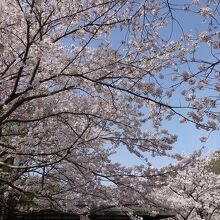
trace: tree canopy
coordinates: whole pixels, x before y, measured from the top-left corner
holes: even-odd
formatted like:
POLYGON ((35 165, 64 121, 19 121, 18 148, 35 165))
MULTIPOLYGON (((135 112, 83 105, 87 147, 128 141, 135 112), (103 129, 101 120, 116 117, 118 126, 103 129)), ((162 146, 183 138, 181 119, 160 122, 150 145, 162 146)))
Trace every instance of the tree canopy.
POLYGON ((160 199, 161 203, 165 203, 171 207, 176 211, 176 216, 170 219, 181 220, 203 220, 201 219, 210 220, 215 220, 219 219, 220 215, 220 207, 219 205, 220 199, 219 195, 220 191, 220 177, 217 173, 210 172, 209 166, 213 158, 204 157, 200 157, 190 162, 185 168, 178 172, 178 174, 174 176, 170 176, 167 186, 161 188, 160 190, 156 189, 153 193, 158 194, 158 199, 160 199))
MULTIPOLYGON (((179 134, 173 134, 162 126, 162 121, 179 119, 180 124, 193 123, 196 128, 211 132, 219 129, 219 93, 220 89, 219 54, 220 40, 219 23, 219 0, 198 1, 142 0, 12 0, 1 0, 0 5, 0 174, 0 189, 2 201, 13 193, 34 195, 34 202, 43 208, 48 207, 68 212, 87 213, 91 207, 126 204, 158 204, 157 200, 149 195, 153 187, 160 187, 169 175, 184 164, 188 163, 191 159, 183 160, 179 166, 169 166, 159 170, 152 167, 148 160, 148 155, 157 156, 165 156, 181 159, 180 155, 169 153, 179 134), (110 156, 116 153, 122 146, 143 161, 143 165, 128 167, 111 161, 110 156), (187 29, 180 21, 180 17, 184 19, 198 20, 203 25, 193 30, 187 29)), ((201 137, 203 143, 208 137, 201 137)))

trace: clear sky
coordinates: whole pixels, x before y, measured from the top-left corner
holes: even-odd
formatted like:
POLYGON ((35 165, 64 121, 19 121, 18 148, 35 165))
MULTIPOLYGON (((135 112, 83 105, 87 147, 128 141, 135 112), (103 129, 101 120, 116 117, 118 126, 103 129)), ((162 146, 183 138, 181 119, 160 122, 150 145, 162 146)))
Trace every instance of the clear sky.
MULTIPOLYGON (((188 123, 184 125, 180 125, 177 121, 173 121, 170 123, 164 123, 164 127, 170 131, 170 132, 178 135, 178 139, 176 143, 174 145, 173 152, 188 154, 192 153, 193 151, 201 149, 203 147, 205 147, 204 152, 205 154, 209 154, 214 151, 218 149, 220 149, 220 132, 218 131, 213 132, 209 134, 207 134, 207 132, 195 129, 194 125, 188 123), (200 142, 199 138, 204 135, 209 135, 207 142, 203 143, 200 142)), ((126 149, 122 147, 118 152, 118 153, 112 156, 112 161, 119 162, 126 166, 132 166, 134 165, 143 163, 144 162, 129 153, 126 149)), ((156 158, 149 157, 150 162, 152 163, 154 167, 161 167, 167 165, 172 162, 173 162, 170 158, 158 157, 154 157, 156 158)))

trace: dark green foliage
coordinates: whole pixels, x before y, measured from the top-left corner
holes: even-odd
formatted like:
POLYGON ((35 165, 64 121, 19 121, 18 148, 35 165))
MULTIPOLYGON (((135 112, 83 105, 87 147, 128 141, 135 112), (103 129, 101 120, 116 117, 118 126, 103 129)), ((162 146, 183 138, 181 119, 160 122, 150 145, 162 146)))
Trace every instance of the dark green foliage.
POLYGON ((213 160, 212 158, 209 169, 213 172, 217 174, 220 174, 220 150, 219 150, 215 152, 213 156, 213 160))

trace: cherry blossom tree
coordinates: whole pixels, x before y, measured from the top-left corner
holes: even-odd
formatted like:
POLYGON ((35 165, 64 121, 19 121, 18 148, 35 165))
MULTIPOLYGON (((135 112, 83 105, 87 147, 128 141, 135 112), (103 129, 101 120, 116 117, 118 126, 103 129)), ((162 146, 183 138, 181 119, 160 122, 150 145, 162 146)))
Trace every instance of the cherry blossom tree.
POLYGON ((194 219, 197 220, 215 220, 219 219, 220 215, 220 209, 219 205, 220 199, 220 176, 210 171, 209 167, 211 162, 213 158, 200 158, 190 163, 181 171, 174 177, 170 177, 169 184, 160 191, 156 190, 158 194, 161 201, 165 202, 172 207, 176 211, 177 215, 171 219, 182 220, 194 219))
MULTIPOLYGON (((148 196, 152 186, 161 186, 161 180, 166 179, 168 173, 176 169, 172 166, 158 170, 153 168, 147 159, 148 152, 153 156, 170 156, 178 159, 179 155, 172 155, 169 151, 177 139, 177 135, 171 133, 162 127, 162 121, 179 119, 181 123, 187 122, 194 124, 198 128, 210 132, 219 128, 219 114, 218 110, 220 82, 218 53, 220 34, 217 30, 219 25, 219 2, 214 0, 203 2, 196 1, 179 3, 166 0, 139 1, 133 0, 88 0, 5 0, 0 2, 0 168, 1 196, 3 202, 10 195, 34 195, 35 201, 41 207, 46 207, 79 213, 86 212, 92 207, 130 203, 139 204, 157 204, 156 198, 148 196), (111 161, 110 156, 116 153, 120 147, 124 147, 131 153, 143 160, 143 165, 127 168, 111 161), (177 17, 177 12, 186 16, 190 14, 204 22, 205 29, 192 34, 182 26, 177 17), (209 55, 201 58, 201 52, 204 48, 209 55), (116 35, 119 39, 116 43, 113 39, 116 35), (144 177, 146 181, 141 181, 139 177, 144 177), (142 126, 148 126, 145 131, 142 126)), ((201 137, 201 141, 205 141, 207 137, 201 137)))

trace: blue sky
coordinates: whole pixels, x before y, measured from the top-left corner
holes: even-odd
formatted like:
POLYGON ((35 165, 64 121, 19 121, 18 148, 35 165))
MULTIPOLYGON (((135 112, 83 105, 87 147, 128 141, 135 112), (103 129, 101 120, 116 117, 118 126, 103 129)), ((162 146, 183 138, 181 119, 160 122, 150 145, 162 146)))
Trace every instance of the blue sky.
MULTIPOLYGON (((170 132, 178 135, 178 139, 174 146, 172 153, 173 152, 179 153, 188 154, 192 153, 193 151, 201 149, 203 147, 205 147, 204 152, 205 154, 210 155, 210 153, 218 149, 220 149, 220 132, 216 131, 211 133, 210 134, 206 132, 201 130, 197 130, 192 124, 188 123, 183 125, 179 124, 177 120, 169 123, 164 123, 164 127, 170 131, 170 132), (203 143, 200 142, 199 138, 204 135, 206 136, 209 135, 207 142, 203 143)), ((115 162, 119 162, 126 166, 132 166, 134 165, 143 163, 143 161, 142 161, 133 155, 131 155, 124 147, 120 147, 122 148, 116 153, 118 154, 113 155, 111 159, 115 162)), ((171 158, 163 157, 155 157, 153 158, 149 156, 149 160, 153 165, 155 167, 161 167, 167 165, 172 162, 173 163, 175 163, 175 161, 170 159, 171 158)))

